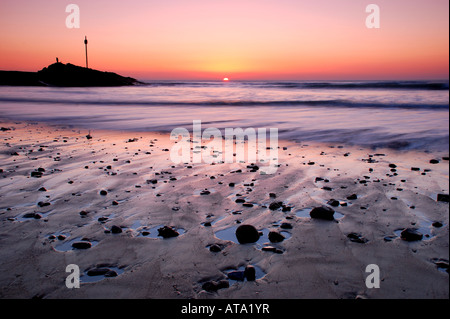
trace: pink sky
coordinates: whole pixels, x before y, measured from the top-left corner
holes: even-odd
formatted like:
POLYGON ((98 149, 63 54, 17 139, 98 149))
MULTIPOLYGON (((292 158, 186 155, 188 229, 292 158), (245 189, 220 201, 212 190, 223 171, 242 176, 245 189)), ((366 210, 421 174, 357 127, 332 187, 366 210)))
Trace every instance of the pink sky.
POLYGON ((89 66, 96 69, 112 71, 142 79, 220 79, 224 77, 235 79, 335 80, 344 79, 449 79, 449 0, 313 0, 145 0, 111 1, 99 0, 43 1, 1 0, 0 5, 0 70, 13 70, 36 71, 53 62, 57 56, 63 62, 84 65, 84 35, 89 37, 89 66), (365 22, 367 15, 364 8, 371 3, 379 5, 381 12, 381 29, 366 29, 365 22), (66 16, 65 7, 71 3, 79 5, 81 12, 81 29, 68 29, 65 24, 66 16))

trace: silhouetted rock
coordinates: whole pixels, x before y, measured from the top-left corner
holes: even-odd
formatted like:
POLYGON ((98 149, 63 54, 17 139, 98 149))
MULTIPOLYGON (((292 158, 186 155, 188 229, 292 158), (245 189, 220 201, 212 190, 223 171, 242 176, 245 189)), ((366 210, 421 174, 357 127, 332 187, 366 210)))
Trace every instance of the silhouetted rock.
POLYGON ((338 207, 340 204, 340 202, 334 199, 330 199, 327 203, 329 205, 333 207, 338 207))
POLYGON ((179 236, 179 233, 171 227, 167 226, 165 226, 163 227, 158 229, 158 235, 164 238, 170 238, 179 236))
POLYGON ((236 232, 236 236, 239 243, 242 244, 250 243, 254 243, 258 241, 260 237, 259 233, 254 226, 250 225, 242 225, 237 228, 236 232))
POLYGON ((283 203, 281 202, 274 202, 270 204, 269 207, 270 210, 276 210, 280 209, 283 205, 283 203))
POLYGON ((447 194, 438 194, 437 197, 437 201, 443 202, 447 202, 447 204, 450 200, 450 196, 447 194))
POLYGON ((254 266, 249 265, 247 266, 246 267, 244 273, 245 276, 248 281, 255 281, 256 279, 256 270, 254 266))
POLYGON ((401 232, 401 238, 406 241, 418 241, 422 240, 423 236, 417 229, 409 228, 405 229, 401 232))
POLYGON ((317 208, 313 208, 310 213, 311 218, 315 219, 330 220, 334 220, 334 215, 335 211, 330 208, 326 207, 315 207, 317 208))
POLYGON ((273 231, 269 233, 268 237, 270 241, 270 242, 274 243, 278 243, 284 241, 285 237, 281 234, 278 232, 273 231))
POLYGON ((122 233, 122 231, 121 227, 114 225, 111 227, 111 231, 113 234, 117 234, 122 233))
POLYGON ((103 72, 74 65, 69 63, 65 64, 57 62, 37 72, 0 71, 0 85, 25 86, 47 86, 70 87, 110 87, 135 85, 141 83, 135 79, 128 77, 124 77, 112 72, 103 72))
POLYGON ((92 244, 90 242, 84 241, 80 241, 78 242, 74 242, 72 245, 73 248, 78 249, 88 249, 92 247, 92 244))

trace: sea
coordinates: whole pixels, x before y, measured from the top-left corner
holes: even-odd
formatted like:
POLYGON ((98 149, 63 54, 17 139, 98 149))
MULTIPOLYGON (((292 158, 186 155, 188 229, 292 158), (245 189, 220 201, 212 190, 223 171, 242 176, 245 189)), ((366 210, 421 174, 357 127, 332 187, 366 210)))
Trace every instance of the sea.
POLYGON ((416 149, 427 151, 445 151, 449 149, 449 81, 228 81, 145 81, 144 84, 126 87, 63 88, 59 87, 18 87, 0 86, 0 119, 15 121, 31 121, 68 126, 89 130, 151 131, 170 132, 175 128, 181 127, 192 131, 194 121, 201 121, 203 129, 213 127, 222 130, 226 128, 278 128, 279 138, 305 143, 310 142, 355 145, 373 148, 387 147, 402 150, 416 149))

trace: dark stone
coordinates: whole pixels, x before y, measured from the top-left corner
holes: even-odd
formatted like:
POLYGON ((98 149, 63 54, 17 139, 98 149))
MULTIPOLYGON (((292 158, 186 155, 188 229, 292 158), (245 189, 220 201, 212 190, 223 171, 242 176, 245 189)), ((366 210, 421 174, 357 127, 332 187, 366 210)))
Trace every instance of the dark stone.
POLYGON ((440 222, 434 222, 433 221, 432 226, 436 228, 440 228, 444 225, 440 222))
POLYGON ((105 196, 109 193, 105 190, 101 190, 100 193, 101 196, 105 196))
POLYGON ((283 205, 283 203, 281 202, 274 202, 270 204, 269 207, 270 210, 276 210, 280 209, 283 205))
POLYGON ((159 182, 155 179, 151 180, 147 180, 147 184, 156 184, 159 182))
POLYGON ((113 234, 117 234, 122 233, 122 228, 118 226, 114 225, 111 227, 111 231, 113 234))
POLYGON ((274 193, 270 193, 269 196, 271 198, 275 198, 278 196, 274 193))
POLYGON ((58 237, 58 241, 59 240, 63 241, 64 239, 65 241, 66 237, 65 235, 58 235, 57 239, 58 237))
POLYGON ((251 225, 242 225, 238 227, 236 231, 236 235, 237 239, 240 244, 254 243, 258 241, 260 237, 259 233, 255 227, 251 225))
POLYGON ((348 195, 347 200, 357 200, 358 198, 359 197, 355 194, 349 196, 348 195))
POLYGON ((394 169, 398 167, 397 166, 396 164, 389 164, 389 167, 394 169))
POLYGON ((321 189, 328 191, 332 191, 334 190, 330 187, 326 186, 321 189))
POLYGON ((31 177, 40 178, 43 176, 43 173, 38 171, 33 171, 35 172, 31 172, 31 177))
POLYGON ((24 215, 23 218, 31 219, 32 218, 36 219, 40 219, 43 217, 40 214, 36 213, 28 213, 24 215))
POLYGON ((293 228, 292 224, 288 223, 282 223, 280 227, 280 228, 285 229, 291 229, 293 228))
POLYGON ((420 168, 416 167, 411 167, 411 171, 420 171, 420 168))
POLYGON ((330 220, 334 220, 334 215, 335 211, 330 208, 326 207, 315 207, 317 208, 313 208, 310 213, 311 218, 315 219, 330 220))
POLYGON ((252 172, 255 172, 259 170, 259 167, 257 165, 253 164, 249 165, 247 167, 249 170, 250 168, 252 172))
POLYGON ((116 201, 113 201, 112 204, 114 206, 116 206, 120 204, 116 201))
POLYGON ((409 228, 405 229, 401 232, 401 238, 406 241, 418 241, 422 240, 423 236, 417 229, 409 228))
POLYGON ((212 252, 216 253, 222 251, 222 249, 218 244, 214 244, 210 246, 209 250, 212 252))
POLYGON ((78 249, 88 249, 92 247, 92 244, 90 242, 84 241, 80 241, 78 242, 74 242, 72 245, 73 248, 78 249))
POLYGON ((245 203, 245 200, 241 198, 239 198, 234 201, 237 203, 241 203, 241 204, 245 203))
POLYGON ((200 194, 201 195, 209 195, 210 193, 211 192, 207 190, 203 190, 200 194))
POLYGON ((52 203, 44 202, 39 202, 37 205, 42 208, 43 207, 50 206, 51 204, 52 203))
POLYGON ((353 242, 358 243, 359 243, 363 244, 368 242, 369 241, 360 234, 355 233, 351 233, 346 236, 353 242))
POLYGON ((249 281, 255 281, 256 279, 256 270, 254 266, 249 265, 247 266, 246 267, 244 272, 245 278, 249 281))
POLYGON ((38 191, 42 192, 46 192, 48 190, 44 187, 41 187, 38 191))
POLYGON ((179 236, 179 233, 171 227, 167 226, 165 226, 163 227, 158 229, 158 235, 164 238, 171 238, 179 236))
POLYGON ((327 203, 329 205, 333 207, 338 207, 340 204, 340 202, 334 199, 330 199, 327 203))
POLYGON ((447 202, 447 204, 450 200, 450 196, 447 194, 438 194, 437 197, 437 201, 443 202, 447 202))
POLYGON ((244 281, 245 277, 245 272, 243 271, 233 271, 229 273, 228 272, 228 277, 230 280, 243 281, 244 281))
POLYGON ((109 268, 94 268, 96 269, 92 269, 88 271, 87 270, 87 275, 90 276, 103 276, 107 274, 107 273, 111 271, 109 268))
POLYGON ((229 187, 235 187, 235 183, 229 183, 229 187))
POLYGON ((438 164, 441 162, 439 160, 433 159, 431 161, 430 159, 430 164, 438 164))
POLYGON ((284 241, 285 237, 281 234, 279 232, 271 231, 268 236, 269 240, 273 243, 278 243, 284 241))

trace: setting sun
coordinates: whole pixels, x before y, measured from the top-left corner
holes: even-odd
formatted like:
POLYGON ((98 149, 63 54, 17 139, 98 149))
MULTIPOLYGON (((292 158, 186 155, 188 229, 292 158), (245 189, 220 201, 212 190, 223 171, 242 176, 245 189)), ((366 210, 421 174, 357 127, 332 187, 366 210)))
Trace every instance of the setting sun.
POLYGON ((224 82, 228 82, 229 80, 230 79, 226 77, 223 79, 224 82))

